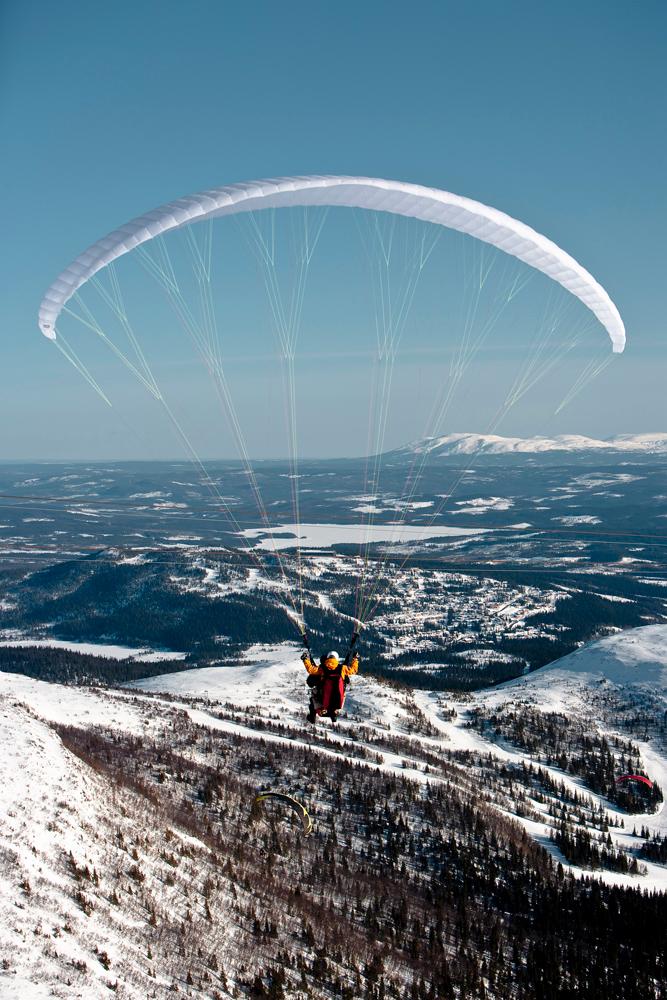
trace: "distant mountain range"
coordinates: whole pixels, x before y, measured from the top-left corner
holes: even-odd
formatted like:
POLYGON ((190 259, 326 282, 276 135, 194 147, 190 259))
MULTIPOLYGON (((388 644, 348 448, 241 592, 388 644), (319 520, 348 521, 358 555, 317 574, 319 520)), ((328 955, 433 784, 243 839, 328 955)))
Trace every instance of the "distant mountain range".
POLYGON ((394 455, 428 455, 435 458, 457 455, 543 454, 550 452, 562 452, 575 453, 599 451, 647 454, 667 454, 667 431, 658 433, 624 434, 602 440, 579 435, 559 435, 552 438, 536 436, 528 438, 506 437, 473 433, 454 433, 440 437, 429 437, 410 444, 393 452, 394 455))

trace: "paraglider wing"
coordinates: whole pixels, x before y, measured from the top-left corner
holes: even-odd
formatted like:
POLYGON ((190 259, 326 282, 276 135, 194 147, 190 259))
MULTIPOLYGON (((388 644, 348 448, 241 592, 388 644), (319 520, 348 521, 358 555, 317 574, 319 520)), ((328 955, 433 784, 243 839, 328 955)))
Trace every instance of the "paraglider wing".
POLYGON ((653 783, 646 777, 642 775, 631 774, 620 775, 616 780, 616 784, 628 781, 639 782, 645 784, 649 789, 653 789, 653 783))
POLYGON ((257 812, 263 802, 267 800, 273 800, 281 802, 292 810, 298 817, 302 823, 304 835, 308 835, 312 832, 313 824, 308 812, 302 804, 296 799, 286 794, 278 792, 268 791, 257 795, 253 804, 253 813, 257 812))
POLYGON ((268 208, 320 206, 337 206, 366 209, 411 217, 465 233, 494 246, 540 271, 567 289, 591 310, 608 332, 614 353, 622 352, 625 345, 625 329, 618 310, 603 287, 573 258, 549 239, 505 213, 468 198, 445 191, 411 184, 374 178, 337 176, 304 176, 244 183, 210 190, 176 200, 133 220, 94 244, 67 267, 48 290, 40 306, 39 327, 46 337, 56 340, 56 323, 63 307, 84 283, 100 270, 139 245, 165 233, 207 219, 268 208))

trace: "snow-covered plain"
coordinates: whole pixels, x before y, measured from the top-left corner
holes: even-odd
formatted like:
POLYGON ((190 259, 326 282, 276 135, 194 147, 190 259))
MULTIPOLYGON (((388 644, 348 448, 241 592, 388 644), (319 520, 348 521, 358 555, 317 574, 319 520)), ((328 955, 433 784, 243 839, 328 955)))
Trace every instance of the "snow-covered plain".
POLYGON ((183 660, 187 654, 183 652, 157 651, 144 648, 136 648, 113 644, 107 644, 65 641, 53 639, 25 639, 13 636, 8 638, 0 638, 0 646, 9 647, 29 647, 61 649, 88 655, 117 660, 132 659, 139 662, 151 663, 164 661, 183 660))
POLYGON ((476 498, 466 501, 455 501, 456 508, 450 512, 454 514, 484 515, 490 512, 500 512, 508 510, 514 505, 514 501, 508 498, 504 498, 493 496, 476 498))

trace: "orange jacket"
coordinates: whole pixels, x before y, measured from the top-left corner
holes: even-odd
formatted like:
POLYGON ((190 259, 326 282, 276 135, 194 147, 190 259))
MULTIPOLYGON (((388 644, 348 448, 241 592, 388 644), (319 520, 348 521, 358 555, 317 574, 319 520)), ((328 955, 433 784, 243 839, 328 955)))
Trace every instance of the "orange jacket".
MULTIPOLYGON (((340 661, 325 659, 324 665, 316 664, 309 655, 304 661, 305 667, 309 675, 324 676, 330 671, 334 671, 338 668, 340 661)), ((359 656, 355 654, 348 665, 344 663, 342 664, 341 675, 343 679, 357 674, 359 665, 359 656)))

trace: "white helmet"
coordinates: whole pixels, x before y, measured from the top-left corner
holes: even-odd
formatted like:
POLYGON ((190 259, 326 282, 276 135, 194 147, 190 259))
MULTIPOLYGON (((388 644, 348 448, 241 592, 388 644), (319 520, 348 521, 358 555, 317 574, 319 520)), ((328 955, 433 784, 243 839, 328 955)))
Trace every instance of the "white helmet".
POLYGON ((335 651, 331 651, 327 654, 326 659, 334 659, 338 661, 340 659, 339 654, 335 651))

